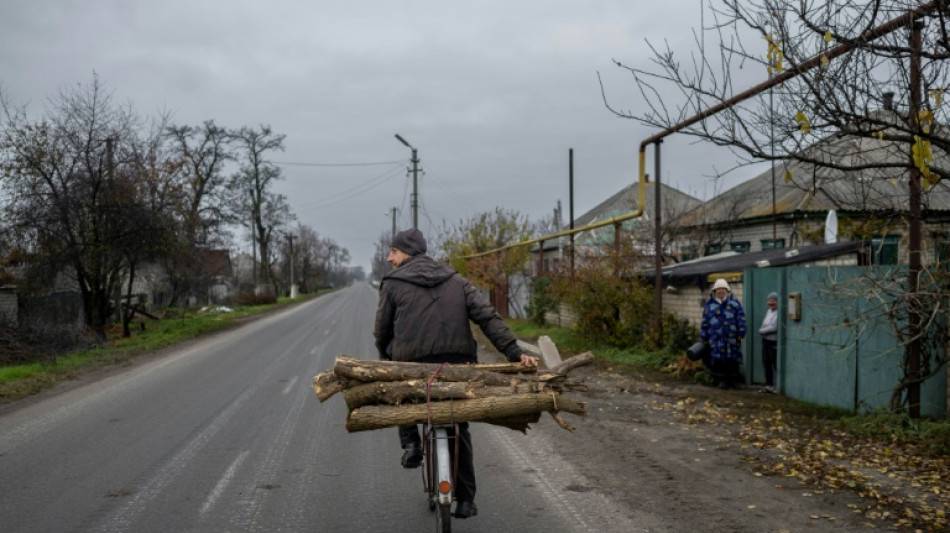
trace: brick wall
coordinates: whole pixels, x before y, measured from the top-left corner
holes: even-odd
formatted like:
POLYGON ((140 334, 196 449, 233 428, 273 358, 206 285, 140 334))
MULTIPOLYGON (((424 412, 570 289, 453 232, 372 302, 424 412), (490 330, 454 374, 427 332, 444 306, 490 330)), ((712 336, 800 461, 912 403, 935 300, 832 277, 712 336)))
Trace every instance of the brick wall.
MULTIPOLYGON (((685 286, 674 291, 667 290, 663 291, 663 309, 665 313, 672 313, 681 318, 685 318, 694 326, 698 328, 701 323, 703 309, 709 297, 709 291, 701 291, 697 286, 685 286)), ((744 305, 742 281, 729 278, 730 287, 734 296, 744 305)), ((711 279, 708 287, 710 291, 714 279, 711 279)))

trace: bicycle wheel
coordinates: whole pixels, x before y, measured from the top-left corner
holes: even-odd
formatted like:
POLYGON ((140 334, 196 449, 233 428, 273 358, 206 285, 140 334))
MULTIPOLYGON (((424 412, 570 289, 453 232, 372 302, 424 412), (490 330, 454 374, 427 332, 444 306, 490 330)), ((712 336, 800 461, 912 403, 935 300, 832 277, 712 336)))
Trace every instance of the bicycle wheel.
POLYGON ((430 509, 434 508, 436 516, 436 532, 441 533, 451 533, 451 504, 453 499, 452 494, 452 474, 447 433, 445 427, 436 427, 430 435, 430 443, 429 448, 431 452, 432 483, 430 495, 430 509))
POLYGON ((451 533, 451 504, 439 504, 436 515, 437 517, 437 527, 436 529, 437 533, 451 533))

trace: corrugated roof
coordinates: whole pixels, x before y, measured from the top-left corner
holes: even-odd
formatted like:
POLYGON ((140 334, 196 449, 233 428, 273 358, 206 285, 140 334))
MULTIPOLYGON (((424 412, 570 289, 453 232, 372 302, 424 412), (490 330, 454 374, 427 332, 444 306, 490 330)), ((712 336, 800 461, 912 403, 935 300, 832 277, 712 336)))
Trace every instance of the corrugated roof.
MULTIPOLYGON (((831 210, 872 212, 879 211, 904 212, 909 204, 908 170, 898 167, 906 164, 908 158, 907 145, 873 138, 847 136, 835 134, 824 138, 802 151, 803 157, 841 166, 864 167, 860 170, 844 170, 796 160, 775 164, 775 212, 780 215, 807 212, 823 213, 831 210)), ((677 219, 677 226, 691 226, 735 220, 756 218, 772 214, 773 173, 771 167, 757 176, 726 191, 689 213, 677 219)), ((943 180, 923 191, 921 208, 925 211, 950 211, 950 180, 943 180)), ((944 157, 937 148, 933 148, 935 158, 944 157)), ((880 114, 877 120, 884 120, 880 114)))
MULTIPOLYGON (((821 260, 858 252, 863 246, 863 241, 847 241, 838 243, 769 250, 717 257, 704 258, 700 260, 681 263, 664 267, 662 271, 662 277, 664 285, 705 285, 705 279, 708 275, 721 272, 737 272, 754 268, 785 266, 821 260)), ((656 275, 653 270, 641 272, 641 277, 652 281, 656 275)))
MULTIPOLYGON (((577 228, 630 213, 638 208, 639 184, 635 182, 626 186, 583 214, 575 218, 574 227, 577 228)), ((672 209, 675 214, 691 211, 701 205, 702 201, 668 185, 661 184, 662 190, 661 202, 667 207, 666 211, 672 209)), ((575 238, 575 245, 590 245, 594 234, 613 242, 613 227, 606 226, 580 233, 575 238)), ((638 220, 652 220, 654 208, 655 182, 646 183, 645 190, 646 206, 642 217, 626 222, 628 228, 638 220)), ((545 241, 545 250, 557 249, 557 240, 545 241)), ((538 251, 540 245, 536 244, 531 247, 532 252, 538 251)), ((665 211, 663 216, 670 216, 665 211)))
MULTIPOLYGON (((634 182, 619 191, 593 208, 576 218, 574 226, 579 227, 605 220, 634 211, 638 208, 638 183, 634 182)), ((669 216, 668 211, 679 213, 689 212, 702 205, 702 201, 668 185, 661 184, 662 190, 661 201, 664 208, 664 217, 669 216)), ((653 220, 655 191, 656 182, 648 182, 645 187, 645 196, 646 204, 643 216, 631 222, 635 223, 639 220, 653 220)), ((611 242, 613 241, 613 227, 604 227, 579 234, 575 241, 577 244, 584 245, 595 235, 608 235, 611 242)))

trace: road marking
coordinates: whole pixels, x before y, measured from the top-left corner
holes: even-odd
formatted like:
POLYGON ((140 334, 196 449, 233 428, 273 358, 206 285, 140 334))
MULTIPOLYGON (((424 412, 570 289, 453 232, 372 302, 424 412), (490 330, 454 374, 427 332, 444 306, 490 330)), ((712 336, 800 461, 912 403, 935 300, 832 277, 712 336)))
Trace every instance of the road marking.
POLYGON ((186 444, 165 464, 159 467, 134 497, 116 510, 103 526, 97 529, 101 531, 130 531, 134 522, 146 508, 148 504, 189 467, 207 444, 218 432, 226 426, 258 389, 259 384, 248 388, 211 422, 186 444))
POLYGON ((286 395, 290 392, 296 384, 299 378, 299 376, 294 376, 288 384, 283 391, 283 394, 286 395))
POLYGON ((209 495, 201 509, 200 514, 204 515, 208 511, 212 508, 215 503, 234 476, 238 468, 244 461, 250 452, 244 451, 235 459, 225 472, 212 491, 209 495))

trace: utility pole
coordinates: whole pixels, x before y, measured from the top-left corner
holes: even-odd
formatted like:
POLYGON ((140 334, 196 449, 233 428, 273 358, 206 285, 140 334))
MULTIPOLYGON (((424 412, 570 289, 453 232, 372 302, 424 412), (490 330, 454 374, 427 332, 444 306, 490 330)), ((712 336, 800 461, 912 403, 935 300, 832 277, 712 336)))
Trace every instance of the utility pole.
POLYGON ((391 243, 393 239, 394 240, 396 233, 396 217, 397 209, 394 205, 391 212, 392 218, 391 243))
POLYGON ((290 248, 290 298, 294 300, 297 296, 297 285, 295 281, 294 267, 295 259, 294 254, 293 241, 294 235, 290 234, 288 237, 290 248))
POLYGON ((398 134, 394 136, 403 144, 411 149, 411 156, 413 179, 413 191, 411 199, 412 219, 412 227, 418 229, 418 165, 419 161, 416 148, 414 147, 398 134))
MULTIPOLYGON (((911 302, 916 302, 920 298, 919 279, 922 270, 921 247, 921 198, 922 194, 921 181, 921 173, 913 159, 913 149, 910 158, 909 201, 909 245, 908 290, 911 302)), ((920 417, 920 402, 921 334, 923 323, 919 304, 909 306, 909 323, 911 339, 906 349, 908 389, 908 404, 910 417, 916 419, 920 417)), ((911 23, 910 42, 911 52, 909 73, 910 77, 910 106, 908 120, 911 131, 917 132, 920 126, 918 118, 921 105, 921 33, 925 23, 919 20, 911 23)))
POLYGON ((570 267, 571 278, 573 279, 575 268, 575 256, 574 245, 575 235, 573 231, 574 229, 574 165, 573 148, 569 148, 569 227, 571 231, 569 239, 570 267))
MULTIPOLYGON (((558 233, 561 231, 562 207, 560 198, 557 202, 557 206, 555 210, 555 232, 558 233)), ((563 237, 559 235, 558 240, 558 271, 563 268, 561 264, 563 260, 563 237)))
MULTIPOLYGON (((109 193, 109 207, 113 209, 113 214, 118 212, 117 205, 118 201, 117 197, 115 179, 115 151, 116 137, 110 136, 105 139, 106 147, 106 177, 109 193)), ((122 290, 121 271, 116 271, 117 278, 115 282, 114 294, 116 309, 116 318, 123 327, 123 337, 130 337, 131 334, 125 321, 125 311, 122 298, 122 290)), ((114 224, 114 220, 110 220, 109 224, 114 224)))

